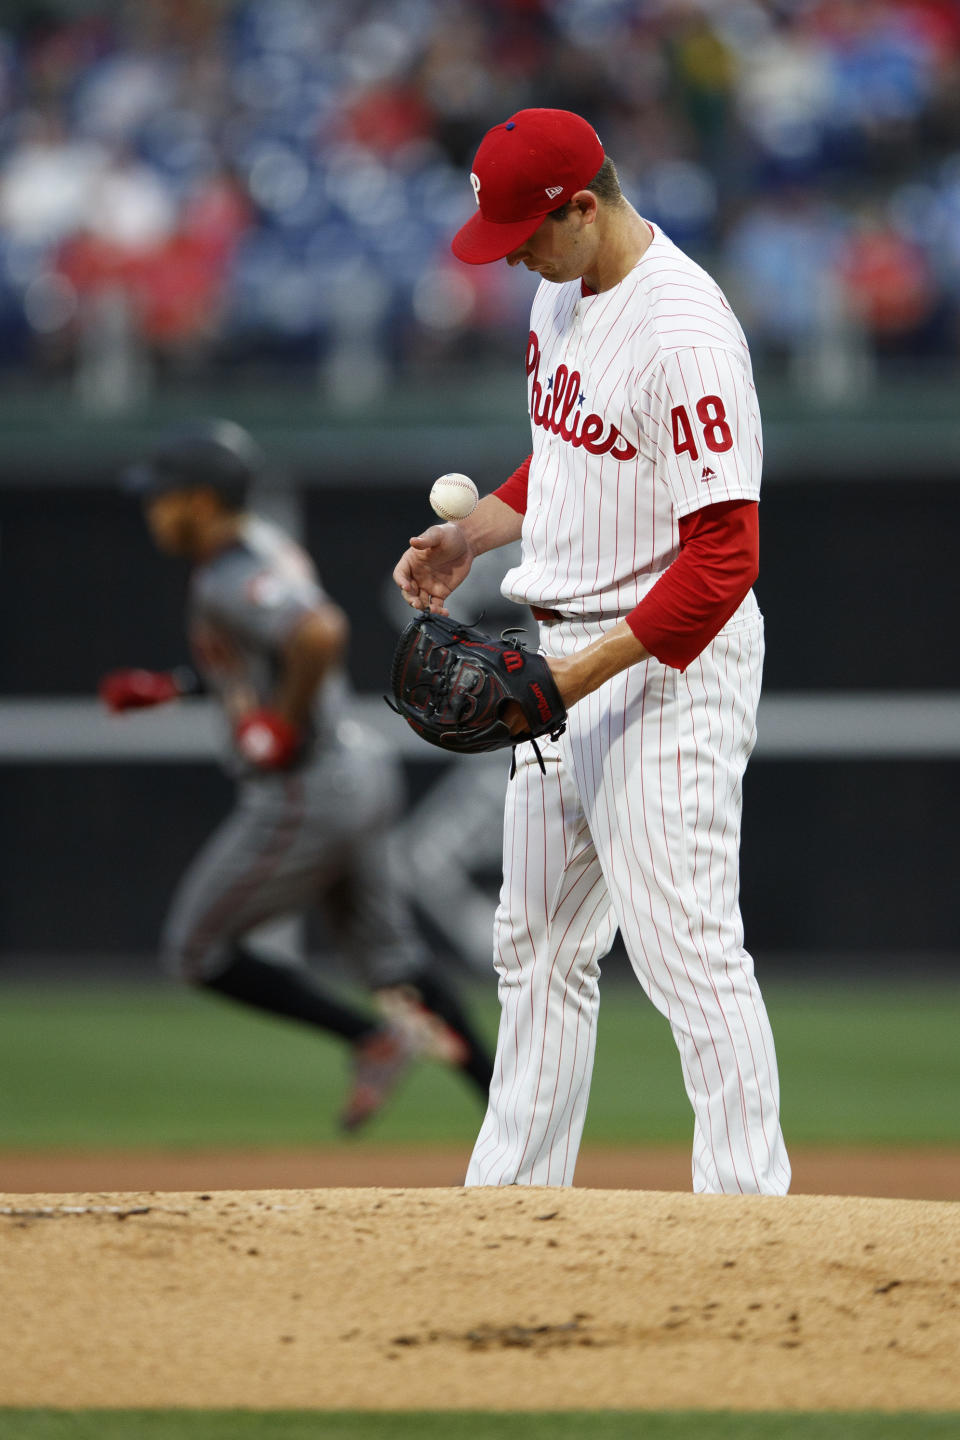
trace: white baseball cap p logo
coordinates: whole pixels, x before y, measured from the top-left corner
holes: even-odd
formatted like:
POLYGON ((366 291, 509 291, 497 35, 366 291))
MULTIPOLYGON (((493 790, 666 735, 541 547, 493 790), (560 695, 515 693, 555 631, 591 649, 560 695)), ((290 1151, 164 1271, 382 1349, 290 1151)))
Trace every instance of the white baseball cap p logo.
POLYGON ((473 172, 471 172, 469 177, 475 196, 476 203, 478 207, 480 203, 479 196, 481 185, 480 178, 473 172))

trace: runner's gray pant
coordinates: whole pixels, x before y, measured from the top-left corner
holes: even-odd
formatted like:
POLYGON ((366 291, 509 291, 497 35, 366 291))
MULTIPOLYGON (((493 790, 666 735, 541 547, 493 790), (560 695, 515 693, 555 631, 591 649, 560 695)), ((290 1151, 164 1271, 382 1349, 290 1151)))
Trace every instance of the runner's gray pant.
POLYGON ((162 947, 165 966, 180 978, 196 983, 218 976, 229 966, 233 945, 263 922, 317 905, 322 909, 339 950, 363 982, 371 988, 401 983, 412 977, 427 957, 394 874, 387 835, 402 799, 402 778, 398 764, 378 747, 338 742, 322 750, 308 767, 294 772, 261 775, 239 782, 237 805, 197 855, 177 888, 164 929, 162 947))

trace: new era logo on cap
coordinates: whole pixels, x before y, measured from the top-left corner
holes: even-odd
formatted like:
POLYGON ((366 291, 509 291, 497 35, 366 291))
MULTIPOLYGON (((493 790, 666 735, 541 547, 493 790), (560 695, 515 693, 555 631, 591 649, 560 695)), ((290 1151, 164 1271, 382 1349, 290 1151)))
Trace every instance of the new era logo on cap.
POLYGON ((468 263, 481 264, 501 259, 529 239, 563 195, 570 197, 590 184, 604 161, 603 146, 590 123, 572 112, 552 109, 526 109, 487 132, 476 155, 470 177, 478 208, 476 215, 459 230, 452 243, 454 254, 468 263))

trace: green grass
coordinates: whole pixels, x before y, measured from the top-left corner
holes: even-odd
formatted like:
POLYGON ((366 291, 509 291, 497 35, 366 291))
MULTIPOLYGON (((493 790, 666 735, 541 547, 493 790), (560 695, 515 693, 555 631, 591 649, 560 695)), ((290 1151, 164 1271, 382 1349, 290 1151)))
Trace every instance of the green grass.
MULTIPOLYGON (((876 985, 802 987, 784 983, 763 985, 778 1053, 783 1123, 789 1144, 960 1145, 960 1111, 955 1103, 960 1084, 960 986, 895 987, 876 985)), ((650 1142, 687 1141, 692 1129, 677 1053, 668 1028, 651 1006, 618 988, 615 1004, 602 1002, 595 1078, 584 1140, 619 1144, 629 1137, 650 1142)))
POLYGON ((958 1434, 959 1414, 857 1412, 853 1413, 616 1412, 522 1413, 483 1414, 474 1412, 384 1412, 373 1414, 306 1412, 192 1411, 104 1411, 0 1410, 0 1433, 4 1440, 688 1440, 838 1440, 945 1440, 958 1434))
POLYGON ((854 1138, 862 1143, 960 1144, 960 1110, 955 1101, 960 1088, 960 986, 891 989, 866 985, 852 989, 817 991, 771 989, 768 1006, 778 1046, 781 1074, 784 1126, 793 1142, 845 1143, 854 1138))
MULTIPOLYGON (((217 999, 166 987, 101 987, 46 989, 12 987, 0 990, 0 1148, 175 1146, 302 1146, 338 1140, 335 1119, 347 1081, 347 1051, 338 1041, 296 1025, 261 1016, 217 999)), ((394 1143, 467 1140, 478 1127, 482 1106, 460 1077, 431 1062, 413 1072, 400 1095, 364 1135, 394 1143)))
MULTIPOLYGON (((345 1088, 345 1053, 337 1042, 290 1024, 255 1015, 216 999, 161 986, 101 987, 0 987, 0 1148, 221 1147, 306 1146, 336 1142, 335 1115, 345 1088)), ((790 1143, 960 1144, 960 1045, 960 988, 804 988, 770 985, 765 989, 779 1053, 785 1130, 790 1143)), ((589 1143, 688 1142, 691 1121, 670 1029, 634 985, 607 986, 601 1008, 598 1055, 585 1140, 589 1143)), ((480 1121, 480 1102, 460 1078, 434 1063, 413 1072, 402 1091, 359 1141, 350 1145, 470 1144, 480 1121)), ((493 983, 472 996, 482 1023, 492 1040, 498 1019, 493 983)))

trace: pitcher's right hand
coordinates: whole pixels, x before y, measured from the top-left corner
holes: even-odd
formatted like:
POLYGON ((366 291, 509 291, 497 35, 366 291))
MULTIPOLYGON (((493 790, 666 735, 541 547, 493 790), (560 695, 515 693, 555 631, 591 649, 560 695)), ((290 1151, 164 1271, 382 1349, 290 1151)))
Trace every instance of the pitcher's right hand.
POLYGON ((410 546, 394 569, 393 577, 408 604, 415 609, 446 615, 445 602, 454 589, 465 579, 472 565, 474 554, 464 534, 456 523, 431 526, 421 534, 410 539, 410 546))

